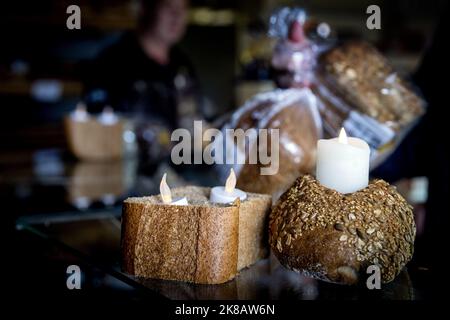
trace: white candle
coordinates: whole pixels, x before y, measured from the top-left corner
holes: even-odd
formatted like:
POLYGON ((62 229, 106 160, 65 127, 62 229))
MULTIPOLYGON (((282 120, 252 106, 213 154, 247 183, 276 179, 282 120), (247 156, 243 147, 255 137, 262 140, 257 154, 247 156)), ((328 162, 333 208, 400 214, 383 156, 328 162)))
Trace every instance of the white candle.
POLYGON ((106 125, 113 125, 118 122, 118 118, 111 107, 105 107, 100 115, 98 116, 98 120, 101 124, 106 125))
POLYGON ((181 206, 188 205, 188 202, 186 197, 179 197, 181 198, 177 198, 173 199, 171 203, 169 204, 172 205, 179 205, 181 206))
POLYGON ((347 136, 344 129, 342 128, 338 138, 326 140, 322 139, 318 141, 317 148, 317 154, 316 177, 319 182, 324 186, 328 188, 333 189, 341 193, 352 193, 367 187, 369 179, 369 169, 370 149, 367 143, 361 139, 348 137, 347 136))
POLYGON ((218 186, 212 188, 210 194, 210 202, 215 203, 231 203, 238 198, 242 201, 247 198, 247 194, 243 191, 235 188, 236 182, 236 177, 233 169, 231 169, 229 176, 226 181, 225 186, 226 187, 218 186))
POLYGON ((87 112, 85 104, 80 102, 80 103, 77 104, 76 109, 72 112, 70 116, 72 120, 80 122, 86 122, 89 118, 90 117, 88 112, 87 112))
POLYGON ((172 199, 171 191, 166 181, 166 173, 165 173, 162 178, 160 185, 160 195, 162 200, 164 204, 175 205, 188 205, 188 202, 186 197, 172 199))

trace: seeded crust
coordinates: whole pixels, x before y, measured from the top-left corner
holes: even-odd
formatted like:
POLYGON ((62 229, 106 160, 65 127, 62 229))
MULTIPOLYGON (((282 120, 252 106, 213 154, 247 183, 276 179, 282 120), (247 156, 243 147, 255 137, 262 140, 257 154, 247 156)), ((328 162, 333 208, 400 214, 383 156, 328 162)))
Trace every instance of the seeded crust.
POLYGON ((396 130, 400 129, 409 124, 414 118, 423 114, 424 102, 414 92, 404 80, 397 75, 386 59, 374 47, 367 43, 358 41, 351 41, 334 48, 321 55, 318 76, 339 93, 348 102, 364 113, 396 130), (387 94, 382 92, 388 90, 387 94))
POLYGON ((282 265, 293 270, 324 281, 346 284, 354 284, 359 281, 369 265, 379 265, 381 272, 382 283, 386 283, 392 281, 412 257, 415 235, 415 225, 411 206, 405 200, 395 189, 383 180, 374 180, 366 189, 350 194, 343 194, 322 186, 312 176, 306 175, 298 178, 291 188, 283 194, 271 212, 269 220, 269 238, 270 246, 282 265))
POLYGON ((264 235, 267 225, 267 220, 272 198, 268 195, 248 194, 248 199, 242 202, 238 200, 233 205, 212 204, 208 201, 210 189, 197 187, 173 188, 172 193, 174 197, 186 196, 189 202, 189 206, 174 206, 162 204, 159 196, 126 199, 123 206, 122 225, 122 267, 125 272, 140 277, 182 281, 205 284, 214 284, 223 283, 235 277, 239 270, 266 256, 268 252, 264 235))

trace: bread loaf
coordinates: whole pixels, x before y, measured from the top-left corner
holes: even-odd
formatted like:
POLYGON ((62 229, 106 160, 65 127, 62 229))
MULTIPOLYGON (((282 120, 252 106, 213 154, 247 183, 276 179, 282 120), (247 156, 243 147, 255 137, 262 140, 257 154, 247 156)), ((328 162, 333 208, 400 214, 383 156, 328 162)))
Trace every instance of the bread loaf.
POLYGON ((192 187, 174 188, 171 193, 176 197, 186 196, 189 202, 188 206, 179 206, 162 204, 159 196, 136 198, 130 198, 124 201, 122 220, 122 267, 125 272, 141 277, 183 281, 206 284, 216 284, 225 282, 235 277, 239 270, 266 256, 268 251, 265 244, 266 222, 272 199, 269 195, 247 194, 248 198, 241 203, 237 201, 233 204, 228 205, 208 203, 210 188, 192 187))
POLYGON ((297 179, 291 188, 283 194, 271 212, 269 226, 269 239, 272 250, 279 260, 285 267, 312 277, 331 282, 346 284, 355 284, 361 279, 360 274, 365 272, 368 265, 376 265, 380 267, 382 282, 389 282, 393 280, 412 257, 415 234, 415 225, 411 207, 392 186, 381 180, 372 181, 367 188, 351 194, 345 194, 323 187, 312 177, 307 175, 297 179))
MULTIPOLYGON (((350 106, 397 131, 409 124, 417 117, 423 114, 424 102, 394 70, 383 56, 374 47, 367 43, 358 41, 350 41, 334 48, 322 54, 319 60, 318 77, 327 88, 348 102, 350 106)), ((327 100, 326 96, 321 99, 327 100)))
POLYGON ((268 243, 267 229, 268 223, 268 216, 272 202, 272 197, 268 195, 251 193, 247 193, 248 198, 245 200, 240 202, 239 217, 239 238, 238 271, 253 264, 259 260, 265 258, 269 252, 267 243, 268 243))
POLYGON ((272 140, 269 133, 268 145, 258 145, 256 140, 250 140, 248 147, 235 144, 234 148, 237 152, 245 153, 246 163, 242 165, 235 165, 234 169, 237 175, 237 187, 248 191, 275 195, 275 198, 289 187, 300 173, 310 173, 315 166, 316 146, 317 139, 321 137, 321 123, 314 97, 309 89, 290 89, 288 90, 277 90, 257 95, 236 111, 225 128, 240 129, 246 130, 251 129, 279 129, 279 165, 278 172, 273 175, 261 175, 261 168, 267 166, 260 163, 254 164, 249 163, 248 159, 251 150, 256 150, 270 155, 270 153, 272 140))
POLYGON ((122 120, 118 120, 117 123, 109 125, 105 125, 95 120, 90 118, 85 121, 75 121, 68 115, 64 120, 66 135, 69 148, 72 153, 78 158, 84 160, 94 161, 113 160, 122 158, 123 154, 123 139, 122 137, 124 124, 122 120))

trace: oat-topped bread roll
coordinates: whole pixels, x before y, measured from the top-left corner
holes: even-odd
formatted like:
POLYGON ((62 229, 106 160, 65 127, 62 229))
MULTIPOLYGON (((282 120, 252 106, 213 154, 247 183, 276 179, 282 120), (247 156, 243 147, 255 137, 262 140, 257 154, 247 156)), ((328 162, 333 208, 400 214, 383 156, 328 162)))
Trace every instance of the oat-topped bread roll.
POLYGON ((394 188, 382 180, 373 181, 364 189, 351 194, 345 194, 323 187, 312 176, 304 176, 297 179, 291 188, 283 194, 271 212, 269 226, 270 233, 269 239, 272 250, 282 264, 286 267, 312 277, 331 282, 346 284, 355 284, 365 272, 369 265, 379 265, 381 272, 382 282, 389 282, 393 280, 412 257, 415 234, 415 226, 411 207, 394 188))
POLYGON ((122 220, 122 267, 125 272, 141 277, 183 281, 206 284, 216 284, 225 282, 235 277, 239 270, 266 256, 268 251, 265 244, 267 240, 264 236, 267 226, 267 218, 271 203, 271 197, 267 195, 247 194, 247 199, 241 202, 237 201, 233 204, 213 204, 208 201, 210 189, 190 186, 172 189, 172 196, 177 197, 187 197, 190 205, 180 206, 163 204, 159 196, 131 198, 124 201, 122 220))

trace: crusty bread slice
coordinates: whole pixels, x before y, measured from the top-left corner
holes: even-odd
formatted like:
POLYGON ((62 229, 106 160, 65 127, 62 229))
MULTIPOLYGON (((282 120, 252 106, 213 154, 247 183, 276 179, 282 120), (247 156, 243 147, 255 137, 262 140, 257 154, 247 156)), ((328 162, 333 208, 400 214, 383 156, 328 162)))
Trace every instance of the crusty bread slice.
POLYGON ((240 270, 253 264, 268 255, 268 216, 271 208, 272 198, 270 195, 251 193, 247 193, 247 199, 240 203, 239 218, 239 237, 238 270, 240 270))
POLYGON ((271 203, 271 197, 267 195, 248 194, 247 200, 243 201, 239 211, 239 200, 229 205, 213 204, 208 201, 210 189, 190 186, 172 189, 173 198, 186 196, 189 202, 188 206, 163 205, 159 196, 131 198, 124 201, 122 220, 122 267, 125 272, 141 277, 183 281, 208 284, 222 283, 234 278, 240 269, 254 263, 267 254, 265 234, 267 218, 271 203))

